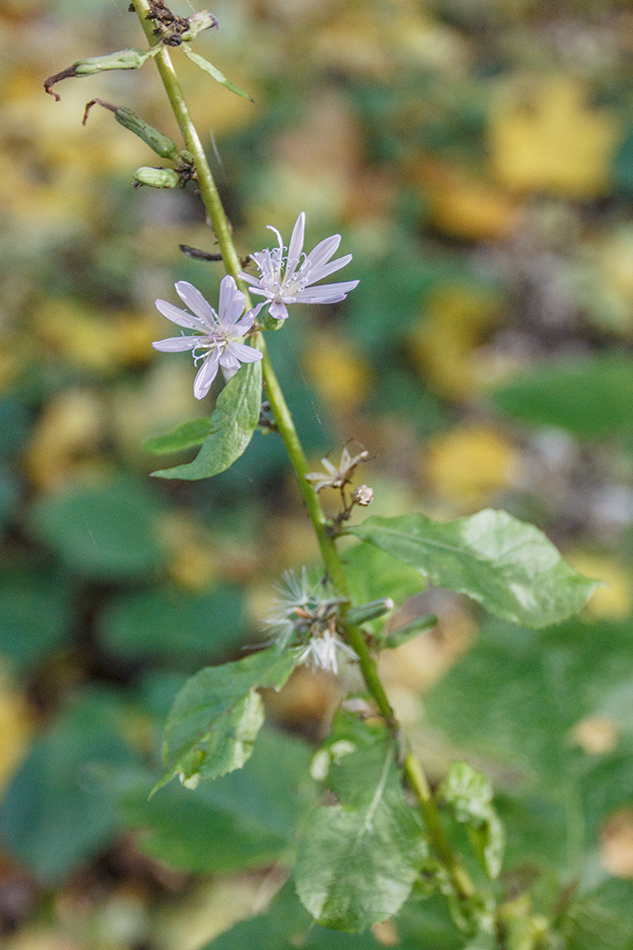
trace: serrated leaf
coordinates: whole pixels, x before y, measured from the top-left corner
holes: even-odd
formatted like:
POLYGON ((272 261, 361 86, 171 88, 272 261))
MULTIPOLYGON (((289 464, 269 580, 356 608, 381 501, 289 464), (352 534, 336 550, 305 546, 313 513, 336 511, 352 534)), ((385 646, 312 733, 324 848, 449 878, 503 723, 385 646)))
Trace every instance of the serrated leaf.
POLYGON ((202 57, 191 50, 187 43, 182 43, 180 48, 187 57, 194 63, 214 78, 218 82, 230 91, 252 102, 254 101, 247 93, 226 78, 219 69, 202 57))
POLYGON ((428 853, 420 817, 404 798, 393 743, 384 725, 371 725, 349 712, 339 711, 335 718, 332 732, 323 749, 330 759, 326 782, 336 796, 337 806, 317 808, 300 844, 295 876, 298 897, 321 926, 357 933, 395 913, 406 899, 428 853))
POLYGON ((297 893, 301 901, 321 926, 349 932, 359 932, 397 912, 408 896, 427 852, 419 820, 415 812, 405 800, 399 783, 392 749, 388 747, 377 782, 371 782, 366 770, 362 778, 367 794, 353 807, 338 805, 318 808, 312 815, 307 831, 300 843, 295 871, 297 893))
POLYGON ((390 518, 370 517, 362 524, 345 531, 386 551, 405 563, 415 567, 435 585, 466 594, 481 604, 493 615, 533 628, 541 628, 564 620, 580 610, 597 587, 597 582, 587 580, 565 562, 553 544, 536 527, 523 523, 505 512, 486 509, 473 516, 440 523, 420 514, 390 518))
POLYGON ((191 677, 177 695, 166 723, 163 750, 163 762, 169 770, 157 787, 161 787, 178 773, 183 773, 186 781, 198 773, 209 777, 215 777, 242 766, 252 751, 256 735, 263 721, 255 701, 247 699, 257 687, 282 687, 298 660, 298 651, 281 653, 274 646, 239 660, 218 666, 204 668, 191 677))
POLYGON ((154 454, 166 454, 181 451, 202 445, 210 433, 212 422, 212 417, 204 417, 181 424, 173 431, 162 436, 151 438, 144 443, 144 449, 154 454))
POLYGON ((250 690, 233 708, 230 712, 221 717, 214 729, 207 749, 206 756, 202 762, 199 771, 200 777, 214 779, 241 768, 252 754, 256 738, 264 722, 264 707, 259 693, 250 690))
POLYGON ((155 477, 196 480, 214 476, 226 470, 241 456, 247 447, 258 423, 260 414, 262 378, 261 361, 243 366, 228 382, 218 397, 211 419, 211 429, 197 456, 192 462, 152 473, 155 477))
POLYGON ((451 808, 456 821, 467 826, 472 845, 490 879, 496 879, 500 873, 505 841, 504 828, 492 805, 493 793, 490 783, 486 777, 464 762, 452 763, 446 776, 440 785, 437 792, 439 799, 451 808))

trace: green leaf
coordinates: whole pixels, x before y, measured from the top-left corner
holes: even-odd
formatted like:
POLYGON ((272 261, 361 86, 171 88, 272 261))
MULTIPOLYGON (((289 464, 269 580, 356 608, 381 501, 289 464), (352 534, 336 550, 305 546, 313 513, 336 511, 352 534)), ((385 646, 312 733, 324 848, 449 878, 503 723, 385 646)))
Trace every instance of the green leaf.
POLYGON ((299 846, 295 874, 297 893, 301 901, 321 926, 349 932, 361 931, 397 912, 408 896, 428 853, 420 820, 403 796, 392 743, 381 738, 372 745, 350 752, 331 768, 328 779, 340 804, 316 808, 299 846))
POLYGON ((70 633, 71 624, 70 601, 73 592, 68 582, 58 575, 22 568, 5 569, 0 580, 0 653, 8 657, 19 671, 27 671, 62 643, 70 633))
POLYGON ((211 421, 211 428, 197 456, 192 462, 152 473, 156 477, 195 480, 211 477, 225 471, 246 449, 259 420, 261 403, 262 374, 261 360, 242 367, 228 382, 218 397, 211 421))
POLYGON ((371 517, 359 526, 351 527, 345 531, 386 551, 405 563, 417 568, 433 584, 467 594, 496 616, 533 628, 538 628, 560 622, 581 609, 599 584, 584 578, 562 559, 554 545, 536 527, 524 523, 504 512, 487 509, 473 516, 440 523, 420 514, 388 518, 371 517))
POLYGON ((119 478, 111 482, 103 484, 78 485, 57 493, 47 495, 36 502, 32 510, 31 524, 33 533, 53 549, 70 568, 84 576, 107 580, 139 578, 151 573, 163 563, 163 551, 159 541, 159 520, 162 513, 161 507, 141 485, 129 478, 119 478))
POLYGON ((471 767, 468 763, 458 762, 451 765, 445 778, 440 785, 437 793, 440 800, 450 807, 457 822, 467 825, 472 844, 486 872, 491 879, 496 879, 500 874, 505 841, 505 836, 503 826, 492 805, 493 793, 490 783, 486 777, 471 767))
POLYGON ((264 687, 282 688, 297 662, 297 651, 279 652, 277 647, 271 647, 240 660, 218 666, 204 668, 190 678, 177 695, 166 723, 163 752, 163 762, 169 770, 158 787, 166 783, 177 773, 183 773, 187 781, 197 774, 210 777, 217 777, 242 766, 252 751, 254 740, 263 719, 258 713, 259 708, 248 697, 254 689, 264 687))
POLYGON ((10 784, 4 798, 1 820, 1 830, 4 846, 45 885, 62 882, 88 858, 107 845, 120 826, 107 780, 110 771, 123 772, 135 764, 135 757, 123 738, 124 722, 116 697, 96 691, 76 698, 35 743, 10 784))
POLYGON ((243 614, 243 594, 241 588, 224 586, 205 593, 189 594, 177 590, 160 588, 121 594, 111 599, 97 621, 101 642, 109 653, 129 661, 169 662, 173 666, 191 673, 198 667, 191 665, 219 658, 242 640, 244 623, 243 614))
POLYGON ((242 950, 246 947, 255 947, 259 950, 297 950, 298 945, 306 950, 381 950, 382 946, 370 932, 360 935, 345 934, 319 927, 299 902, 292 888, 287 884, 275 898, 266 913, 251 919, 242 921, 204 946, 199 950, 242 950))
POLYGON ((606 354, 596 356, 562 360, 551 362, 528 372, 509 384, 493 391, 491 397, 496 406, 512 417, 532 424, 562 427, 582 438, 592 438, 611 435, 621 431, 631 433, 633 426, 631 407, 633 403, 633 362, 628 355, 606 354))
POLYGON ((120 806, 124 818, 131 827, 144 831, 139 844, 145 853, 169 866, 193 873, 212 873, 260 867, 290 860, 285 852, 292 840, 297 824, 304 820, 317 789, 308 772, 311 748, 302 740, 265 728, 261 732, 253 754, 242 770, 232 772, 219 782, 201 782, 196 791, 189 791, 176 782, 148 801, 153 776, 138 777, 121 795, 120 806))
POLYGON ((237 769, 241 769, 252 754, 256 738, 264 722, 264 707, 259 693, 250 690, 230 711, 219 719, 217 725, 214 729, 198 774, 203 778, 215 779, 237 769))
POLYGON ((560 842, 546 840, 556 826, 563 840, 566 833, 564 822, 577 820, 569 809, 560 811, 556 803, 579 799, 585 785, 587 800, 585 809, 593 827, 606 812, 630 795, 630 771, 620 771, 615 760, 622 754, 622 746, 607 757, 587 756, 573 741, 574 727, 584 718, 607 715, 618 729, 631 720, 630 707, 617 716, 612 700, 630 685, 633 674, 633 644, 629 622, 587 624, 575 620, 555 628, 535 633, 526 630, 519 638, 511 626, 491 621, 482 627, 478 641, 425 696, 424 710, 432 726, 441 728, 458 747, 503 766, 498 773, 515 776, 505 787, 497 780, 496 787, 514 795, 538 794, 538 800, 525 800, 518 811, 504 804, 503 811, 513 852, 534 842, 517 838, 517 824, 535 828, 533 837, 542 836, 542 852, 558 856, 560 842))
POLYGON ((227 79, 217 68, 202 57, 192 51, 187 43, 182 43, 180 48, 190 60, 213 77, 218 82, 230 91, 252 102, 254 101, 250 96, 236 85, 227 79))
POLYGON ((212 417, 203 417, 182 424, 170 433, 147 440, 144 444, 144 449, 154 454, 166 454, 181 451, 202 445, 210 433, 212 422, 212 417))

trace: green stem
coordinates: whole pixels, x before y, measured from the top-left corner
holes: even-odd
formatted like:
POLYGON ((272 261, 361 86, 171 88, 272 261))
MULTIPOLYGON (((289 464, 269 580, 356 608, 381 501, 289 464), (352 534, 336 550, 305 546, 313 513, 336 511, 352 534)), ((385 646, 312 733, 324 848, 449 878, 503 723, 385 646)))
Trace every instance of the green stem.
MULTIPOLYGON (((326 519, 314 487, 305 477, 309 469, 291 414, 267 353, 263 339, 257 343, 263 353, 262 366, 268 398, 280 434, 295 472, 305 505, 316 535, 328 578, 343 597, 349 595, 348 587, 335 542, 328 532, 326 519)), ((240 264, 224 209, 199 137, 191 119, 167 49, 163 47, 154 58, 187 148, 194 157, 199 189, 227 271, 236 279, 245 293, 250 307, 247 289, 239 279, 240 264)), ((435 848, 451 877, 457 893, 463 899, 468 900, 475 894, 475 888, 454 854, 440 822, 438 812, 421 764, 410 751, 405 758, 404 771, 435 848)), ((344 623, 345 636, 356 653, 366 685, 387 725, 395 736, 399 734, 398 723, 378 673, 377 667, 360 628, 344 623)), ((131 0, 151 46, 157 43, 153 30, 148 0, 131 0)))
MULTIPOLYGON (((245 289, 238 277, 238 273, 241 268, 222 203, 197 131, 192 121, 176 74, 167 48, 163 46, 154 58, 165 89, 181 132, 186 149, 193 154, 197 175, 197 181, 202 199, 207 210, 227 272, 245 289)), ((138 16, 150 46, 158 45, 159 39, 154 34, 153 20, 149 19, 150 7, 148 0, 132 0, 133 7, 138 16)))

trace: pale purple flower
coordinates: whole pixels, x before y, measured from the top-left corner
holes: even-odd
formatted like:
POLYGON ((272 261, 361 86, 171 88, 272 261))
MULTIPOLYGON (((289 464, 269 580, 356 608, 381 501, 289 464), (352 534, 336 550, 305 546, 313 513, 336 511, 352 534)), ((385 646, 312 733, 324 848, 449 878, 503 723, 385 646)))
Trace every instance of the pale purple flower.
POLYGON ((349 254, 333 261, 329 260, 339 247, 341 236, 337 234, 322 240, 307 256, 303 255, 305 223, 305 213, 301 212, 295 224, 286 256, 281 235, 275 227, 267 226, 277 235, 278 247, 257 252, 251 255, 261 273, 259 279, 241 271, 240 277, 251 285, 252 293, 265 297, 270 306, 269 311, 272 317, 284 321, 288 315, 287 306, 296 303, 310 304, 333 303, 344 300, 347 294, 358 285, 359 280, 327 284, 316 287, 312 285, 336 272, 351 261, 353 255, 349 254))
POLYGON ((180 326, 195 332, 193 336, 182 335, 151 343, 155 349, 166 352, 175 352, 191 350, 195 363, 202 362, 194 381, 194 396, 200 400, 207 394, 220 368, 227 382, 239 369, 242 363, 252 363, 262 359, 262 352, 240 341, 250 329, 263 303, 244 313, 245 295, 238 290, 234 278, 226 275, 220 283, 219 314, 215 311, 198 290, 186 281, 177 282, 174 289, 192 314, 160 299, 155 301, 155 305, 162 315, 180 326))

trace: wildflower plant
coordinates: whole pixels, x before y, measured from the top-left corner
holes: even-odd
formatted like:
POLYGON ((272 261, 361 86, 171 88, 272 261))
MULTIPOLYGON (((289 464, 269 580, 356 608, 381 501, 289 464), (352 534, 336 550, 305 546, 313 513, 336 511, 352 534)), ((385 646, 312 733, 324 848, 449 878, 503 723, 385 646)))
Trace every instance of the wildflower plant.
MULTIPOLYGON (((194 178, 226 270, 217 305, 184 280, 175 285, 185 309, 157 299, 156 308, 183 332, 152 344, 164 353, 190 352, 198 367, 193 383, 195 397, 204 400, 220 371, 225 381, 209 422, 186 423, 156 446, 161 451, 200 446, 195 461, 155 473, 164 478, 201 479, 224 471, 243 453, 262 418, 262 380, 266 391, 266 428, 284 443, 300 489, 322 563, 315 579, 305 569, 284 575, 264 625, 269 640, 261 649, 219 666, 205 667, 188 680, 178 694, 166 722, 163 752, 165 772, 155 791, 176 777, 196 795, 196 786, 241 768, 252 753, 265 715, 260 689, 281 689, 297 665, 306 664, 336 676, 343 661, 355 664, 365 690, 335 716, 331 736, 323 742, 331 766, 318 773, 337 801, 317 805, 302 825, 294 863, 295 888, 301 902, 321 927, 360 932, 398 913, 411 893, 435 893, 447 904, 455 925, 455 946, 479 950, 566 947, 558 930, 562 909, 545 920, 520 893, 521 880, 502 881, 504 833, 488 780, 464 762, 452 765, 434 790, 400 725, 378 671, 377 654, 429 629, 435 618, 421 618, 393 637, 382 622, 402 599, 401 578, 394 576, 392 590, 384 591, 388 563, 399 562, 401 572, 468 596, 495 617, 533 630, 561 622, 581 609, 597 585, 578 574, 540 531, 502 511, 487 510, 449 522, 438 522, 421 513, 352 521, 352 514, 372 503, 372 487, 363 484, 346 494, 368 451, 342 448, 339 465, 324 457, 321 472, 311 472, 266 346, 265 333, 282 331, 287 320, 310 318, 292 310, 294 304, 317 305, 341 302, 357 287, 358 279, 327 283, 332 275, 353 262, 349 253, 333 260, 342 238, 331 235, 304 254, 305 215, 300 209, 287 248, 273 224, 276 245, 247 253, 259 274, 254 276, 238 251, 201 142, 187 108, 170 55, 179 48, 205 72, 237 94, 246 95, 189 47, 200 30, 218 25, 205 11, 184 19, 172 13, 164 0, 131 0, 149 46, 78 62, 45 83, 48 92, 62 79, 154 64, 159 72, 183 138, 182 148, 126 108, 108 106, 117 119, 174 167, 154 185, 168 188, 194 178), (339 493, 341 507, 337 517, 327 518, 321 505, 321 493, 339 493), (379 566, 380 584, 361 568, 366 550, 379 566), (342 535, 357 541, 349 556, 341 557, 338 541, 342 535), (359 563, 367 598, 357 597, 359 563)), ((431 945, 422 933, 420 946, 431 945)))

